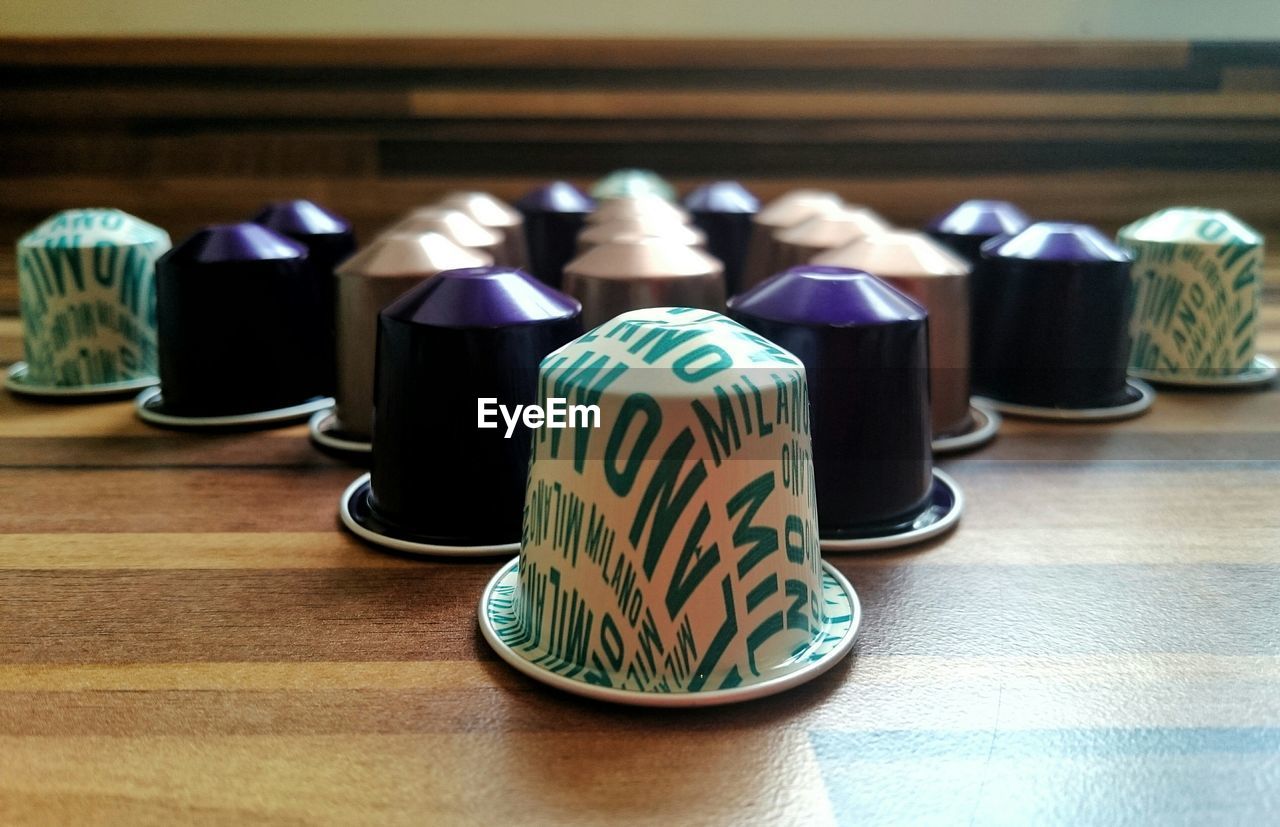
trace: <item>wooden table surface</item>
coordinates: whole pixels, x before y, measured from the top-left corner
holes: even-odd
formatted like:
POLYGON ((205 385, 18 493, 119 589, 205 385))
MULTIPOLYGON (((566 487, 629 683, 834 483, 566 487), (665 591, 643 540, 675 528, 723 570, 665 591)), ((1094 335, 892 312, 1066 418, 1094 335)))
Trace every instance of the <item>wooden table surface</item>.
MULTIPOLYGON (((337 528, 337 496, 360 471, 313 451, 302 428, 217 436, 157 431, 135 420, 130 404, 39 404, 0 393, 0 823, 193 822, 989 824, 1260 824, 1280 822, 1280 389, 1236 394, 1165 392, 1141 419, 1106 425, 1051 425, 1009 421, 997 442, 984 451, 940 463, 962 484, 970 504, 957 533, 909 551, 832 557, 862 595, 866 619, 853 655, 813 683, 777 697, 728 708, 680 711, 616 708, 563 695, 523 678, 496 660, 478 633, 474 607, 498 562, 413 562, 379 554, 337 528)), ((1268 308, 1262 349, 1280 352, 1280 307, 1268 308)), ((14 322, 7 321, 0 358, 13 358, 14 322)))

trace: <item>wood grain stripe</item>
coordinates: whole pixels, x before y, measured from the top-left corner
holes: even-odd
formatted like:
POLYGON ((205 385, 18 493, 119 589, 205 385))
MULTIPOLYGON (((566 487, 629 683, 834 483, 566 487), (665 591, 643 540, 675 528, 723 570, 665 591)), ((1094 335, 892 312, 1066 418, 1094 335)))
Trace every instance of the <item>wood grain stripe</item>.
MULTIPOLYGON (((0 664, 0 692, 143 691, 247 691, 377 689, 382 691, 528 687, 520 674, 498 663, 462 661, 386 662, 349 662, 269 663, 257 662, 217 663, 198 662, 151 664, 0 664)), ((1205 654, 1124 654, 1101 656, 1022 657, 994 655, 983 657, 883 656, 862 655, 857 658, 854 694, 872 686, 901 687, 942 687, 954 681, 977 684, 1047 688, 1064 682, 1095 686, 1164 681, 1266 681, 1280 678, 1280 656, 1224 656, 1205 654)))
MULTIPOLYGON (((684 90, 672 89, 647 90, 509 89, 498 92, 473 89, 421 89, 410 93, 410 113, 421 118, 520 118, 741 119, 834 119, 871 120, 892 118, 904 120, 973 119, 1002 120, 1129 120, 1137 118, 1192 119, 1211 117, 1262 121, 1280 116, 1280 97, 1267 92, 1152 94, 986 93, 765 91, 684 90)), ((12 99, 0 94, 0 102, 25 108, 42 106, 40 98, 12 99)), ((159 101, 145 104, 147 112, 178 103, 159 101)), ((100 111, 87 103, 77 111, 100 111)))
POLYGON ((334 467, 346 464, 321 452, 311 445, 302 426, 287 429, 240 433, 165 432, 155 428, 147 435, 120 437, 71 436, 67 437, 0 437, 0 467, 91 468, 195 468, 234 467, 283 468, 334 467))
POLYGON ((135 531, 321 531, 335 529, 338 496, 362 471, 337 466, 316 468, 306 472, 272 469, 195 470, 171 469, 130 470, 10 469, 0 476, 0 502, 23 503, 22 508, 0 512, 0 533, 135 531))
POLYGON ((1268 823, 1275 810, 1275 797, 1259 791, 1271 789, 1274 770, 1268 758, 1280 745, 1280 731, 1274 728, 1173 726, 1008 732, 1001 729, 972 733, 814 733, 813 740, 837 812, 858 814, 857 823, 874 826, 921 823, 1026 824, 1086 823, 1107 824, 1130 819, 1153 823, 1206 820, 1230 824, 1268 823))
POLYGON ((285 570, 289 569, 422 568, 423 561, 386 554, 365 545, 349 533, 335 529, 321 532, 219 533, 196 533, 0 534, 0 569, 23 570, 85 570, 178 569, 285 570))
POLYGON ((0 64, 40 66, 220 66, 240 64, 259 66, 303 66, 448 67, 484 66, 535 67, 722 67, 902 68, 925 65, 941 68, 1182 68, 1187 62, 1191 48, 1187 42, 1111 41, 1040 41, 1032 43, 972 40, 853 40, 577 38, 396 38, 165 37, 145 38, 66 38, 0 37, 0 64))
MULTIPOLYGON (((0 571, 0 663, 150 663, 200 661, 285 661, 488 660, 493 657, 475 629, 474 609, 494 565, 436 565, 407 570, 171 571, 0 571)), ((1021 656, 1199 652, 1246 656, 1280 654, 1280 639, 1271 632, 1271 621, 1280 610, 1280 568, 1276 565, 1043 565, 889 566, 841 558, 835 565, 849 575, 863 601, 867 619, 857 647, 864 654, 974 657, 996 653, 1021 656)))
MULTIPOLYGON (((344 531, 317 532, 0 534, 0 570, 24 571, 111 570, 202 570, 415 569, 433 565, 427 561, 387 554, 365 544, 344 531)), ((1157 524, 1146 521, 1147 544, 1136 546, 1115 526, 1053 525, 1053 543, 1027 544, 1025 527, 1007 525, 1001 510, 971 505, 961 529, 943 539, 920 546, 858 557, 858 565, 914 566, 983 564, 1016 566, 1117 564, 1230 565, 1273 564, 1276 560, 1276 530, 1273 526, 1241 525, 1230 529, 1232 543, 1223 545, 1224 524, 1201 526, 1186 517, 1157 524)), ((495 569, 502 558, 494 558, 490 564, 495 569)))
POLYGON ((227 661, 489 660, 492 656, 476 632, 475 608, 491 566, 428 565, 411 569, 247 570, 0 572, 0 663, 227 661))
POLYGON ((0 735, 200 735, 211 737, 252 734, 299 735, 347 734, 577 732, 593 738, 619 732, 634 738, 657 732, 696 732, 727 737, 785 727, 826 732, 909 732, 1038 731, 1046 728, 1165 727, 1260 727, 1280 724, 1280 698, 1268 690, 1280 676, 1277 658, 1134 655, 1105 658, 1011 658, 971 659, 862 656, 794 694, 753 703, 749 717, 729 710, 641 712, 582 702, 566 694, 546 691, 501 664, 188 664, 86 667, 44 666, 0 669, 0 735))
POLYGON ((728 738, 703 732, 584 738, 578 733, 471 733, 389 736, 275 736, 119 738, 0 738, 0 755, 4 755, 7 812, 26 819, 89 812, 106 821, 161 823, 177 812, 195 822, 346 824, 370 820, 396 824, 444 823, 591 824, 618 820, 618 813, 643 814, 635 817, 703 826, 719 822, 730 806, 771 822, 828 825, 834 821, 806 735, 796 731, 754 731, 728 738))

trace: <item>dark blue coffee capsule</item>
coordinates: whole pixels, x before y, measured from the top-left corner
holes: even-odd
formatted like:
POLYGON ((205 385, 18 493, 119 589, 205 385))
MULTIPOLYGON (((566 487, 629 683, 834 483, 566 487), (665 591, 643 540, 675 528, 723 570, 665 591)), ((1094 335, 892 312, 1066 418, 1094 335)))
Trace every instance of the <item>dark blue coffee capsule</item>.
POLYGON ((555 181, 543 187, 533 190, 516 202, 515 207, 523 215, 530 270, 538 279, 554 287, 560 288, 564 266, 576 255, 578 234, 582 231, 587 215, 595 208, 595 202, 578 188, 564 181, 555 181))
POLYGON ((963 257, 974 267, 979 263, 981 245, 996 236, 1017 234, 1031 223, 1030 219, 1016 206, 1006 201, 974 199, 962 202, 934 218, 924 228, 928 234, 963 257))
POLYGON ((694 222, 706 235, 706 249, 723 263, 726 286, 730 296, 739 292, 752 229, 752 220, 759 209, 759 199, 736 181, 718 181, 698 188, 685 197, 683 204, 690 212, 694 222))
POLYGON ((998 402, 1044 409, 1103 409, 1129 405, 1135 401, 1135 388, 1126 383, 1129 347, 1128 326, 1131 312, 1130 281, 1131 256, 1092 226, 1060 222, 1039 222, 1011 237, 994 238, 982 247, 983 261, 973 277, 973 383, 975 391, 998 402))
POLYGON ((307 264, 307 251, 299 244, 255 223, 213 226, 195 233, 160 259, 157 268, 158 360, 162 395, 150 400, 149 410, 164 417, 197 420, 190 424, 221 424, 204 420, 291 409, 322 397, 324 378, 316 354, 322 346, 313 313, 314 277, 307 264))
POLYGON ((729 301, 730 316, 801 358, 808 376, 812 417, 812 444, 820 533, 824 550, 834 551, 895 546, 922 540, 948 530, 958 519, 963 501, 955 482, 932 468, 928 365, 927 313, 925 309, 884 282, 864 272, 846 268, 809 265, 786 270, 729 301))
POLYGON ((336 330, 336 292, 335 273, 337 266, 356 250, 356 237, 348 221, 308 200, 297 199, 268 203, 252 220, 303 245, 308 249, 308 263, 314 277, 315 320, 323 327, 324 346, 316 357, 325 360, 326 392, 334 391, 336 374, 333 359, 336 330))
POLYGON ((547 354, 581 334, 581 305, 516 268, 481 267, 442 272, 422 282, 381 311, 378 324, 371 476, 357 480, 342 499, 342 519, 351 530, 371 542, 403 551, 432 554, 491 554, 518 549, 531 434, 522 422, 510 429, 498 412, 501 405, 509 411, 535 402, 539 362, 547 354), (498 427, 479 428, 479 406, 487 405, 498 427))

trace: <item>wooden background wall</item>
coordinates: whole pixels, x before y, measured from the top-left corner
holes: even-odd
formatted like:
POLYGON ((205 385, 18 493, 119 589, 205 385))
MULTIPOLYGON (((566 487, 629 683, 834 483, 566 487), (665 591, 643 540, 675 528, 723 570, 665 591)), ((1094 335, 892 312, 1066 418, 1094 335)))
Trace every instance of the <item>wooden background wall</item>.
MULTIPOLYGON (((1184 202, 1227 207, 1280 242, 1280 43, 1134 43, 410 40, 67 40, 0 40, 0 236, 10 240, 60 207, 115 205, 167 228, 177 239, 202 224, 241 219, 268 198, 311 197, 347 215, 367 235, 405 209, 458 186, 480 187, 510 198, 553 175, 585 182, 618 165, 649 165, 686 187, 711 177, 739 177, 766 197, 801 183, 830 186, 905 225, 916 225, 955 200, 979 196, 1012 198, 1037 216, 1086 220, 1109 230, 1161 206, 1184 202)), ((0 315, 16 310, 12 246, 0 251, 0 315)))

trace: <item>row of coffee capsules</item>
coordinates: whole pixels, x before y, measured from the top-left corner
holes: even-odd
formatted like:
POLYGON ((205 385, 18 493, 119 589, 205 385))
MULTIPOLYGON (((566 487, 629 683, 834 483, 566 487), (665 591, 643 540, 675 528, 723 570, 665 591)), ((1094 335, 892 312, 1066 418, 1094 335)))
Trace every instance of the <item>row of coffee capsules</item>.
MULTIPOLYGON (((1001 357, 1027 351, 1028 338, 984 337, 994 318, 1029 317, 1033 326, 1043 321, 1029 307, 1037 286, 1056 301, 1067 283, 1084 278, 1130 283, 1129 300, 1120 302, 1130 347, 1120 346, 1119 362, 1132 375, 1170 386, 1241 387, 1268 383, 1277 374, 1274 362, 1256 351, 1263 251, 1263 236, 1224 210, 1173 206, 1120 229, 1113 245, 1099 244, 1096 229, 1062 221, 1036 231, 1040 240, 989 251, 997 270, 1022 270, 1000 259, 1027 260, 1031 273, 1056 272, 1041 283, 1005 273, 984 290, 982 243, 1026 231, 1033 221, 1008 202, 975 200, 962 203, 930 222, 925 230, 971 264, 974 295, 1006 290, 1023 294, 1010 308, 975 300, 973 310, 974 367, 978 388, 991 395, 1013 394, 1008 406, 1025 414, 1066 418, 1111 417, 1133 413, 1134 390, 1115 387, 1115 366, 1108 367, 1113 382, 1055 389, 1051 377, 1045 387, 1025 395, 1017 388, 983 388, 986 374, 1013 371, 1059 375, 1064 359, 1072 372, 1091 361, 1088 344, 1079 349, 1072 339, 1112 341, 1106 326, 1079 331, 1057 319, 1056 346, 1048 349, 1058 364, 1034 361, 1028 366, 1010 365, 1001 357), (990 369, 977 366, 995 352, 990 369)), ((724 262, 729 296, 774 272, 888 229, 883 219, 867 208, 845 204, 836 193, 819 190, 795 190, 759 209, 755 199, 734 182, 720 182, 697 189, 683 199, 698 226, 707 231, 709 251, 724 262)), ((673 188, 648 171, 622 169, 596 186, 610 197, 638 194, 674 198, 673 188)), ((873 270, 860 259, 837 255, 833 263, 869 269, 878 276, 892 277, 880 255, 873 270)), ((1117 294, 1112 283, 1102 292, 1117 294)))
POLYGON ((1060 419, 1108 419, 1134 415, 1148 408, 1152 394, 1142 379, 1168 386, 1245 387, 1265 384, 1276 378, 1276 363, 1255 351, 1262 288, 1263 236, 1223 210, 1188 207, 1166 208, 1121 229, 1113 242, 1092 227, 1065 222, 1034 222, 1007 202, 974 200, 963 203, 932 220, 926 231, 972 262, 972 361, 974 390, 993 399, 1005 412, 1060 419))
POLYGON ((253 415, 285 408, 318 408, 332 391, 333 311, 332 267, 354 250, 355 240, 346 222, 303 200, 270 204, 249 222, 204 228, 172 249, 166 232, 115 209, 69 209, 50 218, 18 241, 19 285, 26 360, 11 367, 6 385, 28 395, 93 397, 131 392, 163 382, 168 392, 162 401, 152 388, 145 398, 157 416, 197 421, 231 415, 253 415))
MULTIPOLYGON (((1118 251, 1085 226, 1056 224, 1037 228, 1033 239, 991 250, 986 267, 980 245, 996 237, 1010 239, 1031 225, 1023 213, 1003 202, 967 201, 932 222, 929 232, 972 264, 972 364, 976 389, 1015 411, 1066 418, 1118 416, 1144 407, 1144 393, 1116 383, 1122 372, 1170 384, 1240 386, 1265 382, 1275 375, 1274 363, 1256 352, 1263 238, 1223 211, 1186 208, 1166 209, 1121 230, 1118 251), (1119 298, 1129 273, 1127 256, 1138 257, 1131 271, 1133 311, 1119 298), (1081 312, 1090 295, 1105 313, 1081 312), (1074 289, 1087 276, 1092 290, 1074 289), (1027 279, 1022 272, 1053 275, 1027 279)), ((70 396, 118 393, 155 383, 159 370, 155 262, 169 246, 165 232, 114 209, 61 212, 18 241, 26 359, 9 371, 8 387, 29 394, 70 396)), ((933 309, 932 346, 935 439, 955 439, 957 422, 974 425, 956 400, 964 396, 962 327, 952 268, 917 238, 887 236, 875 215, 821 191, 794 191, 758 211, 755 199, 736 183, 722 182, 695 190, 684 200, 700 230, 688 227, 668 240, 706 248, 724 264, 725 294, 738 292, 748 262, 791 263, 809 253, 818 262, 864 269, 889 279, 933 309), (822 249, 853 236, 844 248, 822 249), (764 243, 764 254, 747 253, 764 243)), ((586 217, 611 213, 568 184, 558 183, 531 193, 515 210, 482 193, 454 193, 440 205, 407 215, 389 234, 432 232, 477 255, 466 263, 528 261, 540 279, 558 285, 565 265, 578 251, 579 235, 652 233, 653 215, 600 221, 581 233, 586 217)), ((335 389, 335 368, 326 353, 368 364, 363 385, 354 369, 346 372, 359 388, 367 384, 372 359, 359 357, 373 320, 362 322, 363 333, 334 348, 334 290, 325 285, 334 265, 355 244, 347 223, 308 202, 286 202, 269 207, 255 219, 306 248, 307 301, 274 307, 281 317, 309 317, 318 332, 300 339, 321 378, 311 389, 327 395, 335 389)), ((254 241, 234 225, 207 229, 183 245, 210 245, 188 266, 253 270, 254 241)), ((696 270, 715 266, 668 245, 631 264, 605 261, 601 272, 679 270, 681 257, 696 270)), ((626 172, 602 181, 598 191, 640 192, 633 200, 660 198, 671 191, 650 174, 626 172)), ((194 405, 194 419, 214 418, 263 400, 228 394, 223 405, 194 405)), ((202 373, 177 367, 202 361, 170 358, 179 412, 183 407, 182 377, 202 373)), ((178 305, 209 321, 204 302, 179 295, 200 292, 168 289, 178 305)), ((648 302, 714 305, 714 301, 690 301, 688 290, 647 298, 648 302)), ((273 259, 286 271, 300 266, 278 246, 273 259)), ((602 305, 603 311, 646 302, 642 296, 602 305)), ((352 430, 367 437, 366 415, 354 413, 352 430)), ((441 268, 401 268, 403 276, 425 276, 441 268)), ((180 330, 170 351, 192 350, 180 330)), ((249 352, 272 352, 251 342, 249 352)), ((391 294, 385 284, 378 305, 391 294)))

